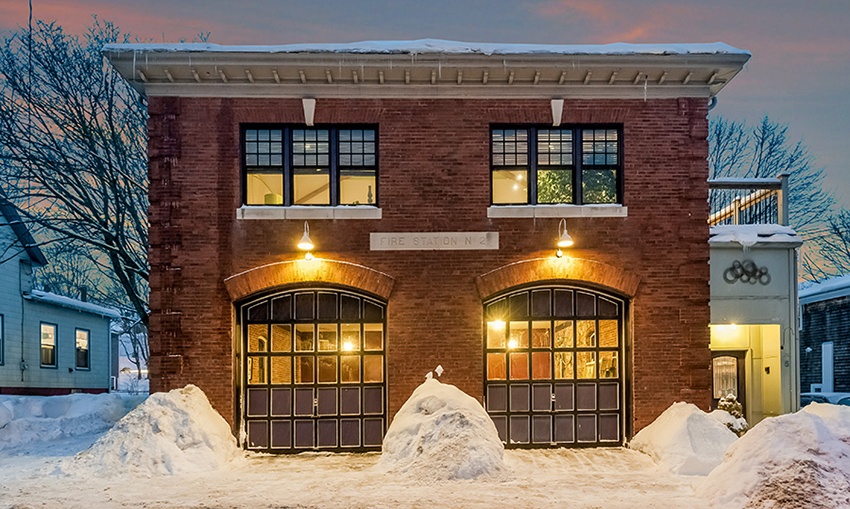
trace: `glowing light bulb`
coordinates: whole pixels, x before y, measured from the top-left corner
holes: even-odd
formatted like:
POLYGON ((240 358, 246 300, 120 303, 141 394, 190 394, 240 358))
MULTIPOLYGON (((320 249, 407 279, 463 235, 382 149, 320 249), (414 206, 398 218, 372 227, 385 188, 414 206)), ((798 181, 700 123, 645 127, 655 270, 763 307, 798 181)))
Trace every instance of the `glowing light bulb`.
POLYGON ((343 344, 343 350, 346 351, 352 351, 354 348, 353 344, 351 342, 347 341, 346 340, 343 344))
POLYGON ((518 347, 518 343, 515 339, 511 339, 508 343, 508 348, 510 349, 514 349, 518 347))

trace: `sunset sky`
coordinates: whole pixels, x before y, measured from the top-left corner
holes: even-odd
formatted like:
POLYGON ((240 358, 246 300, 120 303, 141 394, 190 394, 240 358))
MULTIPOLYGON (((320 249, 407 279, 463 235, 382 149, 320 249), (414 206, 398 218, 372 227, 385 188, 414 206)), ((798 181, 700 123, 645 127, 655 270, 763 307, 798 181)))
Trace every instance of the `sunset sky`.
MULTIPOLYGON (((778 122, 789 124, 792 139, 803 139, 828 175, 827 185, 835 189, 841 202, 850 208, 850 2, 846 0, 563 0, 517 1, 451 0, 383 1, 325 0, 304 1, 272 0, 32 0, 35 19, 56 20, 71 33, 81 33, 93 14, 117 24, 122 30, 146 41, 169 42, 193 38, 197 33, 212 32, 208 42, 227 44, 274 44, 434 38, 481 42, 549 43, 559 44, 624 42, 647 43, 723 42, 749 51, 754 55, 743 71, 719 95, 719 105, 711 112, 736 120, 757 121, 766 114, 778 122)), ((27 0, 0 0, 0 37, 27 23, 27 0)))

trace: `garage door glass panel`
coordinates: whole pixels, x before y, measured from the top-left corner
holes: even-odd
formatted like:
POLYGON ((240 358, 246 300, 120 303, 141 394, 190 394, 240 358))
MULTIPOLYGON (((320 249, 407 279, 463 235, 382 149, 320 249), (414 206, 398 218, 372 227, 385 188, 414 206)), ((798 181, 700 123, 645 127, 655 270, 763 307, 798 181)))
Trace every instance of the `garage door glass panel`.
POLYGON ((292 343, 291 325, 271 324, 271 352, 287 352, 291 351, 292 343))
POLYGON ((486 408, 507 447, 535 446, 540 447, 554 444, 599 445, 622 443, 626 409, 622 405, 624 368, 623 363, 625 302, 594 290, 555 286, 516 290, 484 304, 484 351, 486 408))

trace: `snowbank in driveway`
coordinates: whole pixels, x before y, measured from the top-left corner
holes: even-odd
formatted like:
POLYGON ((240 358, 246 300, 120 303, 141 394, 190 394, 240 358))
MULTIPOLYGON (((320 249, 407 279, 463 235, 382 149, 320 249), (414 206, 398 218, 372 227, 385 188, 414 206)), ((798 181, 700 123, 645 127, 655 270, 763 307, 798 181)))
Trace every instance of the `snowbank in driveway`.
POLYGON ((240 453, 228 423, 213 409, 203 391, 193 385, 165 393, 153 393, 145 402, 129 413, 88 449, 80 453, 62 468, 65 473, 102 476, 126 474, 148 476, 209 471, 218 469, 234 460, 240 453))
POLYGON ((724 455, 731 444, 737 440, 737 436, 716 418, 709 415, 691 403, 677 402, 664 411, 656 420, 637 434, 629 444, 630 448, 643 452, 651 456, 665 468, 676 474, 687 475, 706 475, 722 462, 724 455))
POLYGON ((142 401, 145 397, 111 393, 113 394, 77 394, 58 396, 22 396, 0 395, 0 450, 11 448, 37 442, 43 442, 105 431, 142 401))
POLYGON ((379 467, 389 472, 405 474, 423 480, 468 479, 497 476, 507 470, 503 460, 504 448, 494 424, 479 402, 452 385, 440 383, 437 379, 429 379, 417 388, 395 416, 384 439, 379 467))
POLYGON ((800 412, 766 419, 752 428, 731 447, 724 462, 709 475, 698 489, 698 493, 718 506, 731 508, 794 507, 818 509, 850 507, 850 407, 813 403, 800 412))

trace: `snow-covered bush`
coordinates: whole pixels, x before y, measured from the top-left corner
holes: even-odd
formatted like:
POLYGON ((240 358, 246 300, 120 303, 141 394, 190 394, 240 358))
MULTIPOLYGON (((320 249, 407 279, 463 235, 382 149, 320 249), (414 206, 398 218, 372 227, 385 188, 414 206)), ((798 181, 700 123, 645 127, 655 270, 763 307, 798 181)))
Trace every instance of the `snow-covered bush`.
POLYGON ((729 418, 715 416, 739 437, 743 435, 749 430, 749 426, 743 415, 743 406, 732 393, 719 400, 717 409, 713 414, 718 411, 729 413, 729 418))

